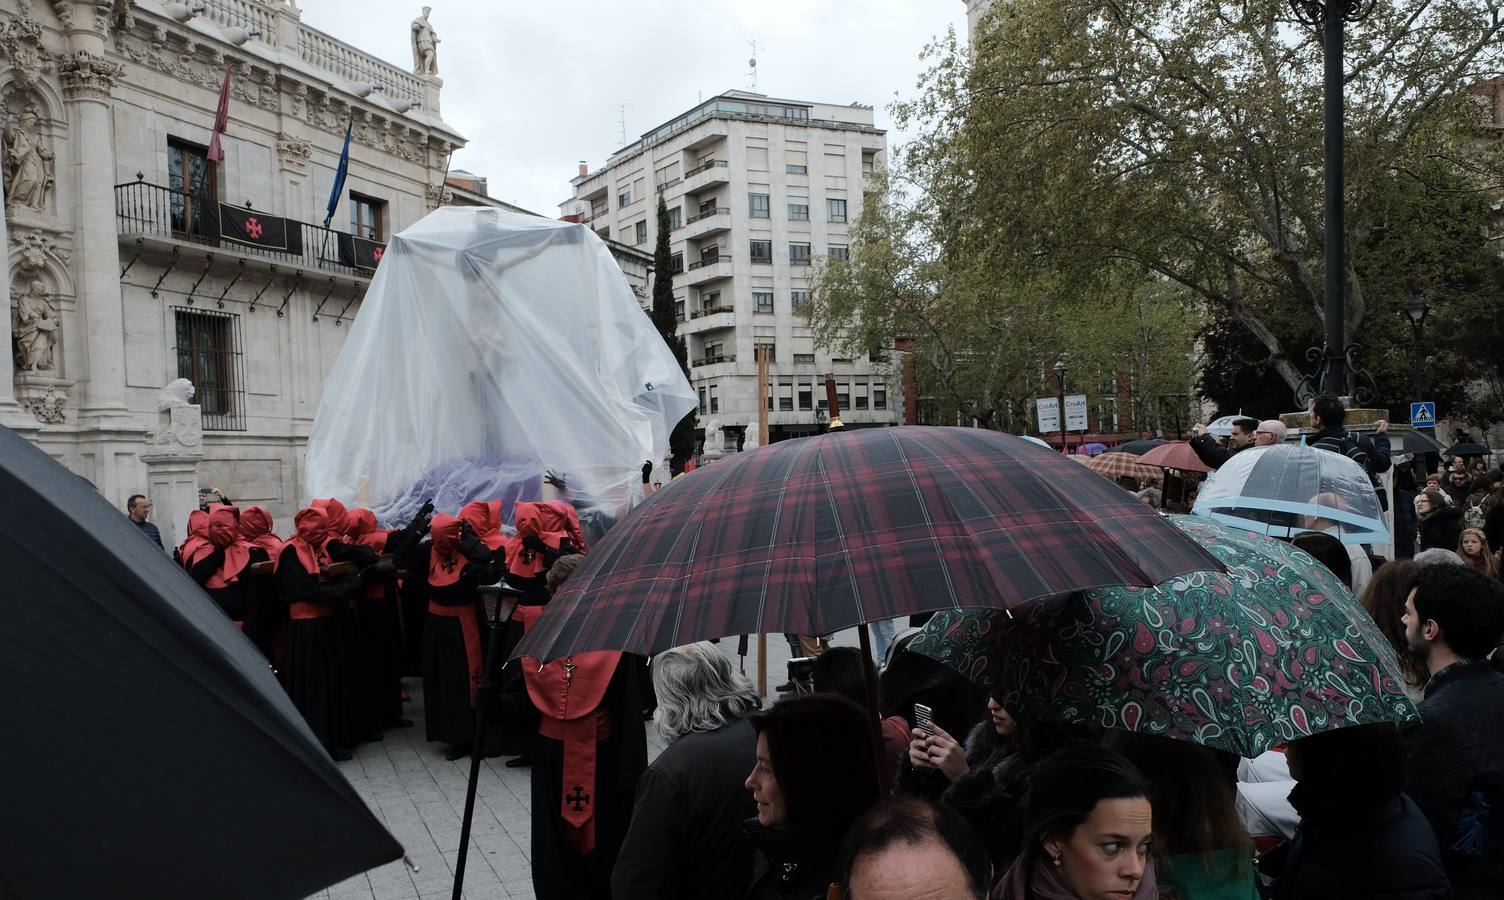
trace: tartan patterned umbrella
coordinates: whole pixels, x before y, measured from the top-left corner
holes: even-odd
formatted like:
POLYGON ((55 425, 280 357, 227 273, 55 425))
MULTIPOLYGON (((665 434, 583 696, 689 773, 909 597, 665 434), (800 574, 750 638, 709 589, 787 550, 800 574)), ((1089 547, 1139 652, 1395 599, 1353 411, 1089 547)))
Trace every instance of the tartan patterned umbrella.
POLYGON ((1092 458, 1087 464, 1088 468, 1105 477, 1115 479, 1121 477, 1126 477, 1150 481, 1157 484, 1163 481, 1164 473, 1160 468, 1140 463, 1140 457, 1133 454, 1120 452, 1108 452, 1092 458))
POLYGON ((1170 519, 1228 565, 1226 573, 1190 573, 1152 588, 1112 588, 1059 598, 1007 613, 975 610, 949 611, 936 615, 909 647, 965 674, 1020 718, 1084 723, 1190 741, 1252 757, 1284 741, 1345 726, 1417 719, 1393 650, 1356 598, 1324 566, 1291 545, 1190 515, 1170 519))
POLYGON ((512 654, 547 659, 591 650, 614 649, 647 654, 700 639, 765 632, 826 634, 868 621, 939 609, 1006 607, 1075 590, 1126 584, 1147 586, 1187 572, 1223 569, 1220 563, 1163 518, 1120 489, 1063 456, 1016 437, 987 430, 914 426, 855 430, 784 441, 713 463, 668 484, 619 522, 591 552, 512 654))

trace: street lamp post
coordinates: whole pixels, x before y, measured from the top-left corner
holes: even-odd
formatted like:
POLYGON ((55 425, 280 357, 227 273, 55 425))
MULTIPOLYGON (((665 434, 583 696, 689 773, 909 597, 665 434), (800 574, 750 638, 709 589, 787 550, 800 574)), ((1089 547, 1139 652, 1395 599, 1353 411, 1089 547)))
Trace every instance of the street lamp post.
POLYGON ((1065 377, 1067 368, 1063 360, 1057 360, 1052 369, 1057 378, 1058 386, 1058 421, 1061 438, 1061 453, 1068 453, 1067 443, 1065 405, 1065 377))
POLYGON ((1344 189, 1344 23, 1364 19, 1373 7, 1375 0, 1290 0, 1295 15, 1303 22, 1321 31, 1324 57, 1323 96, 1324 126, 1324 206, 1325 228, 1324 316, 1326 349, 1324 370, 1319 382, 1321 393, 1347 395, 1345 329, 1345 221, 1343 197, 1344 189))
POLYGON ((1413 381, 1416 401, 1424 399, 1425 385, 1425 363, 1426 357, 1424 339, 1424 321, 1431 309, 1418 288, 1412 287, 1410 296, 1404 307, 1404 311, 1412 323, 1414 333, 1416 358, 1413 381))

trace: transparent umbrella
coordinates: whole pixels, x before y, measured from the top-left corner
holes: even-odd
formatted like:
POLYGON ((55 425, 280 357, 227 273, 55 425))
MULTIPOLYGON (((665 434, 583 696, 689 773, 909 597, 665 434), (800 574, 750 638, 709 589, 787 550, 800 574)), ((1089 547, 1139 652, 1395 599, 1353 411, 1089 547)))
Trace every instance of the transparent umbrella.
POLYGON ((1305 446, 1277 445, 1247 449, 1236 454, 1206 481, 1199 493, 1193 512, 1233 526, 1274 537, 1289 537, 1308 531, 1331 533, 1346 544, 1387 543, 1391 540, 1376 493, 1364 468, 1341 454, 1305 446))

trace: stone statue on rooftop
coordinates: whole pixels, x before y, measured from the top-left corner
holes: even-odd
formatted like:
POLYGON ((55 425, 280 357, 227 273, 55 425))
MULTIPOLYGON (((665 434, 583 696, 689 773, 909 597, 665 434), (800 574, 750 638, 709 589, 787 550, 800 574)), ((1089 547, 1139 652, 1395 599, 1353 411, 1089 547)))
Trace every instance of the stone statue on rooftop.
POLYGON ((411 27, 412 35, 411 40, 414 62, 414 73, 421 76, 437 76, 436 47, 439 40, 429 20, 432 7, 424 6, 420 17, 413 20, 411 27))

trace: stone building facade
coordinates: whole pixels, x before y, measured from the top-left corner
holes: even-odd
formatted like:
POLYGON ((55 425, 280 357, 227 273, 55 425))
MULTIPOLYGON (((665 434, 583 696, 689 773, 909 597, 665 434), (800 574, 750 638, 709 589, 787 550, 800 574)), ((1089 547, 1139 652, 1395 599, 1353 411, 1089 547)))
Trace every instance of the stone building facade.
POLYGON ((691 367, 691 381, 700 395, 699 430, 719 420, 729 450, 749 427, 755 431, 759 404, 769 404, 770 440, 819 433, 827 418, 824 375, 834 372, 843 419, 848 426, 897 424, 899 405, 891 375, 880 360, 835 358, 818 346, 799 307, 807 301, 819 258, 849 253, 849 227, 860 212, 866 177, 885 163, 886 139, 869 106, 786 100, 732 90, 701 103, 613 154, 604 166, 592 172, 584 167, 572 183, 574 195, 560 205, 564 217, 589 224, 600 236, 652 253, 657 239, 656 204, 661 192, 670 211, 674 292, 691 367), (772 398, 758 385, 755 349, 771 352, 772 398))
MULTIPOLYGON (((239 503, 268 505, 282 525, 303 500, 303 452, 325 378, 357 313, 387 239, 448 199, 443 181, 451 153, 465 141, 439 117, 440 80, 427 16, 391 25, 413 35, 414 71, 384 62, 301 23, 298 6, 278 0, 203 0, 190 5, 152 0, 0 0, 0 101, 3 105, 5 213, 0 238, 9 255, 0 284, 12 307, 0 326, 0 344, 11 355, 0 378, 0 422, 22 432, 117 503, 144 489, 164 454, 197 466, 197 478, 239 503), (195 384, 201 447, 182 435, 182 389, 162 390, 182 377, 195 384), (327 230, 321 227, 347 128, 350 132, 350 172, 327 230), (213 127, 227 68, 230 74, 227 130, 220 139, 223 160, 212 159, 213 127)), ((163 521, 164 536, 181 539, 181 521, 163 521)))

